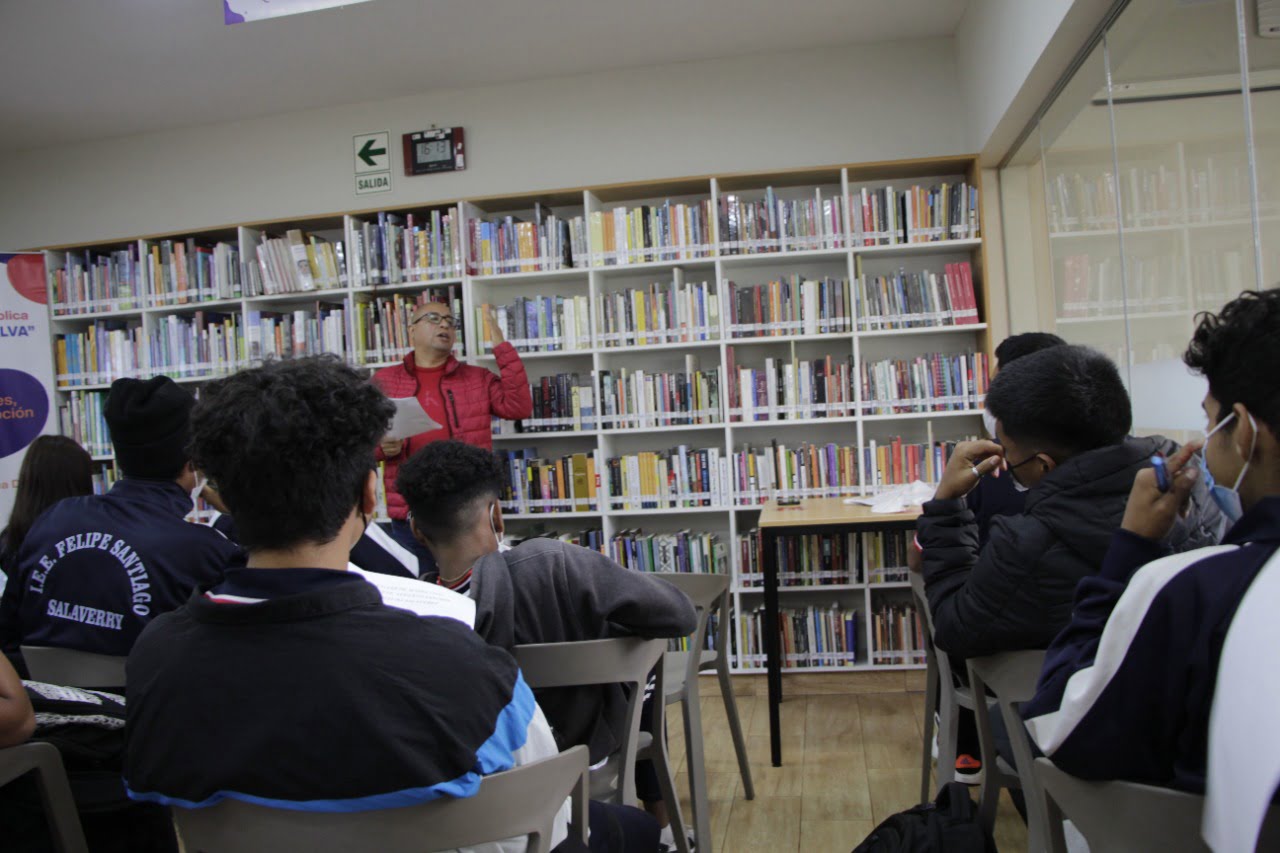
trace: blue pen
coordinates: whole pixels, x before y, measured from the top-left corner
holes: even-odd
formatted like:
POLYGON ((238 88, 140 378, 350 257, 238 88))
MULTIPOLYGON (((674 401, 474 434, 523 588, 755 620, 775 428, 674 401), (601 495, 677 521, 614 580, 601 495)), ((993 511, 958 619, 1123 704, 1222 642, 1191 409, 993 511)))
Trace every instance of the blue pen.
POLYGON ((1167 465, 1166 461, 1162 455, 1158 453, 1151 457, 1150 461, 1152 465, 1155 475, 1158 489, 1162 492, 1168 492, 1170 487, 1167 465))

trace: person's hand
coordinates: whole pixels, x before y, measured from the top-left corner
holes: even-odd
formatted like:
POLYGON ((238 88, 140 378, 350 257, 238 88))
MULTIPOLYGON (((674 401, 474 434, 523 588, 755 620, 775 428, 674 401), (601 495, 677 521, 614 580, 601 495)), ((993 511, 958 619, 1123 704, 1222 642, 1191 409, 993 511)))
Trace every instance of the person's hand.
POLYGON ((396 439, 384 439, 381 443, 381 449, 384 455, 388 457, 394 457, 399 455, 403 448, 404 440, 396 439))
POLYGON ((201 492, 200 497, 209 505, 224 515, 230 513, 222 500, 219 493, 212 485, 206 484, 201 492))
POLYGON ((505 342, 505 338, 502 328, 498 321, 498 317, 496 307, 488 304, 484 314, 486 331, 486 335, 494 347, 505 342))
POLYGON ((1121 525, 1123 529, 1158 542, 1169 534, 1177 518, 1187 513, 1192 489, 1200 474, 1198 465, 1188 464, 1203 442, 1196 441, 1184 445, 1177 453, 1166 459, 1170 486, 1166 493, 1159 490, 1154 470, 1148 466, 1137 473, 1130 493, 1121 525))
POLYGON ((934 497, 940 500, 960 498, 968 494, 977 484, 982 477, 999 471, 1004 466, 1003 449, 997 442, 989 440, 973 440, 959 443, 950 457, 934 497))

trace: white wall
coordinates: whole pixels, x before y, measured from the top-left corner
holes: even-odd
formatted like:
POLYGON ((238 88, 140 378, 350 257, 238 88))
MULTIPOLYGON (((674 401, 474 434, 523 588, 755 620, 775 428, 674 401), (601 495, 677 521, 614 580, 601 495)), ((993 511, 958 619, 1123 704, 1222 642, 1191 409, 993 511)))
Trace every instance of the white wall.
POLYGON ((958 83, 953 39, 865 45, 628 70, 432 94, 293 113, 261 119, 7 155, 0 165, 0 247, 25 248, 208 228, 232 223, 312 215, 455 198, 681 176, 967 153, 974 137, 958 83), (406 178, 396 169, 391 193, 358 197, 354 194, 352 135, 390 129, 394 165, 400 165, 399 134, 434 124, 465 126, 469 167, 462 173, 406 178))

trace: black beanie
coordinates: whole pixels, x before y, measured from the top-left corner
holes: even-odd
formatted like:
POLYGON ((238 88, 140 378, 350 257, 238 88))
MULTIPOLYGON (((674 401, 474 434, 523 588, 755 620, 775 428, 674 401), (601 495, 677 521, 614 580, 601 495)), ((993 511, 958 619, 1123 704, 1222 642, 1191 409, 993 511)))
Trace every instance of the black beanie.
POLYGON ((124 476, 155 479, 176 479, 189 457, 187 448, 190 437, 190 413, 195 401, 191 393, 173 382, 169 377, 161 375, 148 380, 119 379, 112 384, 104 408, 104 415, 109 431, 119 469, 124 476))

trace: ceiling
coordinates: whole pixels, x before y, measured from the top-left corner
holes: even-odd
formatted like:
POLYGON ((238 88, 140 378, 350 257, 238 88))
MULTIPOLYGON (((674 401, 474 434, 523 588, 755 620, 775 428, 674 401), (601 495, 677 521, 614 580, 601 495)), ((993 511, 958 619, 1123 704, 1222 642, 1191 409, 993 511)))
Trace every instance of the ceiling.
POLYGON ((948 36, 954 33, 969 0, 535 0, 380 0, 348 7, 231 26, 224 26, 222 0, 0 0, 0 151, 109 138, 447 89, 633 67, 836 45, 948 36))

